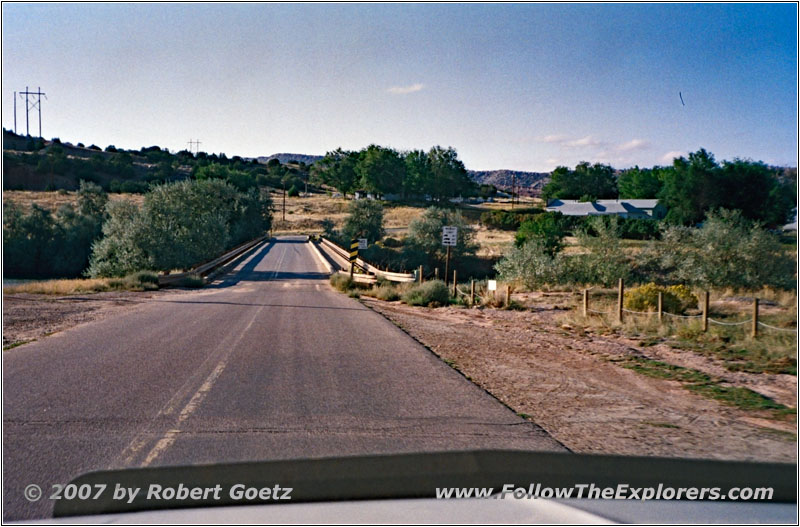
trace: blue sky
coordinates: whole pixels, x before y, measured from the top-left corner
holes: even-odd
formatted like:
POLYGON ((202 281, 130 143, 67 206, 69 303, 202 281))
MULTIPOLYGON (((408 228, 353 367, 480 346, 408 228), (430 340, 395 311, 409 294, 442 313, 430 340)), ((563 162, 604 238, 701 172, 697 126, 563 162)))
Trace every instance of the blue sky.
MULTIPOLYGON (((2 4, 2 126, 13 129, 13 92, 40 86, 49 98, 43 102, 43 136, 128 148, 156 145, 182 150, 190 139, 200 139, 202 151, 254 157, 279 152, 319 154, 337 147, 356 149, 375 143, 402 149, 454 146, 469 169, 547 170, 585 160, 618 166, 668 164, 672 157, 705 147, 719 159, 750 158, 774 164, 797 166, 797 8, 795 4, 35 4, 2 4)), ((18 103, 17 130, 25 133, 23 104, 18 103)))

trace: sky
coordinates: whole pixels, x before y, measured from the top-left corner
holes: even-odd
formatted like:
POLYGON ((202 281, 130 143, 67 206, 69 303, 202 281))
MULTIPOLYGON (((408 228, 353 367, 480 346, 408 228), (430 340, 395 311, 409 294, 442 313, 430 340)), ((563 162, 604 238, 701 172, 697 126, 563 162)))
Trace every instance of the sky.
MULTIPOLYGON (((705 147, 719 159, 748 158, 778 165, 798 166, 797 4, 163 4, 22 4, 2 3, 2 124, 14 128, 14 92, 41 87, 47 98, 42 101, 43 137, 129 149, 156 145, 176 151, 199 139, 202 151, 252 157, 280 153, 322 154, 335 148, 360 149, 372 143, 404 150, 452 145, 469 169, 543 171, 584 161, 607 163, 617 168, 670 164, 673 158, 705 147)), ((17 98, 17 132, 25 134, 24 100, 17 98)), ((38 136, 38 114, 31 112, 30 133, 38 136)))

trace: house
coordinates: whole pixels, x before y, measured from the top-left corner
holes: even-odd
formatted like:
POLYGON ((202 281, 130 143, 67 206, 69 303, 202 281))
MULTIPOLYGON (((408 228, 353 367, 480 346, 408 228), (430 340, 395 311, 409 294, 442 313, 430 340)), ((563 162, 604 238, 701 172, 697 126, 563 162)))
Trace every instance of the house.
POLYGON ((798 229, 798 220, 797 209, 796 207, 793 211, 793 218, 791 222, 783 226, 782 229, 784 231, 797 231, 798 229))
POLYGON ((665 207, 659 203, 657 199, 631 199, 613 200, 607 199, 590 202, 583 202, 576 200, 565 200, 555 199, 549 201, 546 208, 547 211, 559 212, 564 215, 571 216, 616 215, 625 218, 652 219, 662 219, 666 213, 665 207))

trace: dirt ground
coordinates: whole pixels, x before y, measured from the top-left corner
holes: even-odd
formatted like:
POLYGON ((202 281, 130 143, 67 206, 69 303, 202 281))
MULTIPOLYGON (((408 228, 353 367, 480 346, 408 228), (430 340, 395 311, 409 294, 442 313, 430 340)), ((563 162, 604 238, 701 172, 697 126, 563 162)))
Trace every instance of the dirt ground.
POLYGON ((150 292, 115 292, 62 296, 53 296, 37 294, 25 294, 3 295, 3 347, 29 342, 69 328, 113 315, 123 310, 134 308, 153 299, 185 293, 185 290, 167 289, 150 292))
POLYGON ((638 348, 633 341, 621 337, 592 334, 577 335, 569 328, 562 327, 560 306, 541 304, 532 311, 452 308, 420 308, 362 297, 364 304, 387 317, 454 367, 521 415, 527 416, 574 452, 674 457, 797 462, 796 420, 780 420, 768 411, 745 411, 690 392, 677 382, 649 377, 614 364, 608 360, 632 354, 697 369, 722 378, 731 385, 750 388, 788 406, 797 407, 797 378, 790 375, 731 373, 710 359, 663 346, 638 348))
MULTIPOLYGON (((77 191, 23 191, 3 190, 3 200, 16 203, 26 210, 33 204, 55 212, 61 205, 68 204, 75 206, 78 200, 77 191)), ((130 201, 140 206, 144 199, 142 194, 120 193, 109 193, 109 199, 113 201, 122 200, 130 201)))

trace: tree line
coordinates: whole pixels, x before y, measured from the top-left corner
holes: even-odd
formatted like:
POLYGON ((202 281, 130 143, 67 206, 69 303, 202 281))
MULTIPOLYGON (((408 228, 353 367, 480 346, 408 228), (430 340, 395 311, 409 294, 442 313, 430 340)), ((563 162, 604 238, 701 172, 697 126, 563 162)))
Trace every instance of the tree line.
POLYGON ((784 225, 788 220, 796 204, 797 170, 786 170, 769 166, 762 162, 739 159, 717 162, 712 154, 703 148, 684 157, 674 159, 672 166, 658 166, 651 168, 634 168, 618 171, 606 164, 582 162, 573 169, 559 165, 553 172, 550 181, 543 189, 542 199, 572 199, 586 201, 601 199, 658 199, 667 207, 666 221, 671 224, 693 225, 703 221, 711 211, 720 209, 739 210, 744 218, 772 226, 784 225))
POLYGON ((28 278, 68 278, 84 275, 94 277, 116 277, 143 270, 162 271, 188 268, 216 257, 229 248, 264 234, 271 229, 271 201, 267 191, 252 188, 242 191, 226 181, 212 179, 200 181, 187 180, 151 186, 141 207, 127 200, 110 201, 104 190, 94 183, 82 182, 78 194, 78 206, 64 205, 54 214, 34 204, 28 212, 12 202, 5 203, 3 216, 4 276, 28 278))
POLYGON ((479 188, 470 178, 455 149, 436 146, 427 151, 419 150, 400 152, 394 149, 373 144, 359 151, 350 151, 339 148, 329 152, 312 167, 312 180, 333 187, 345 196, 359 190, 382 196, 393 194, 408 198, 428 196, 437 201, 451 197, 473 195, 479 188))

